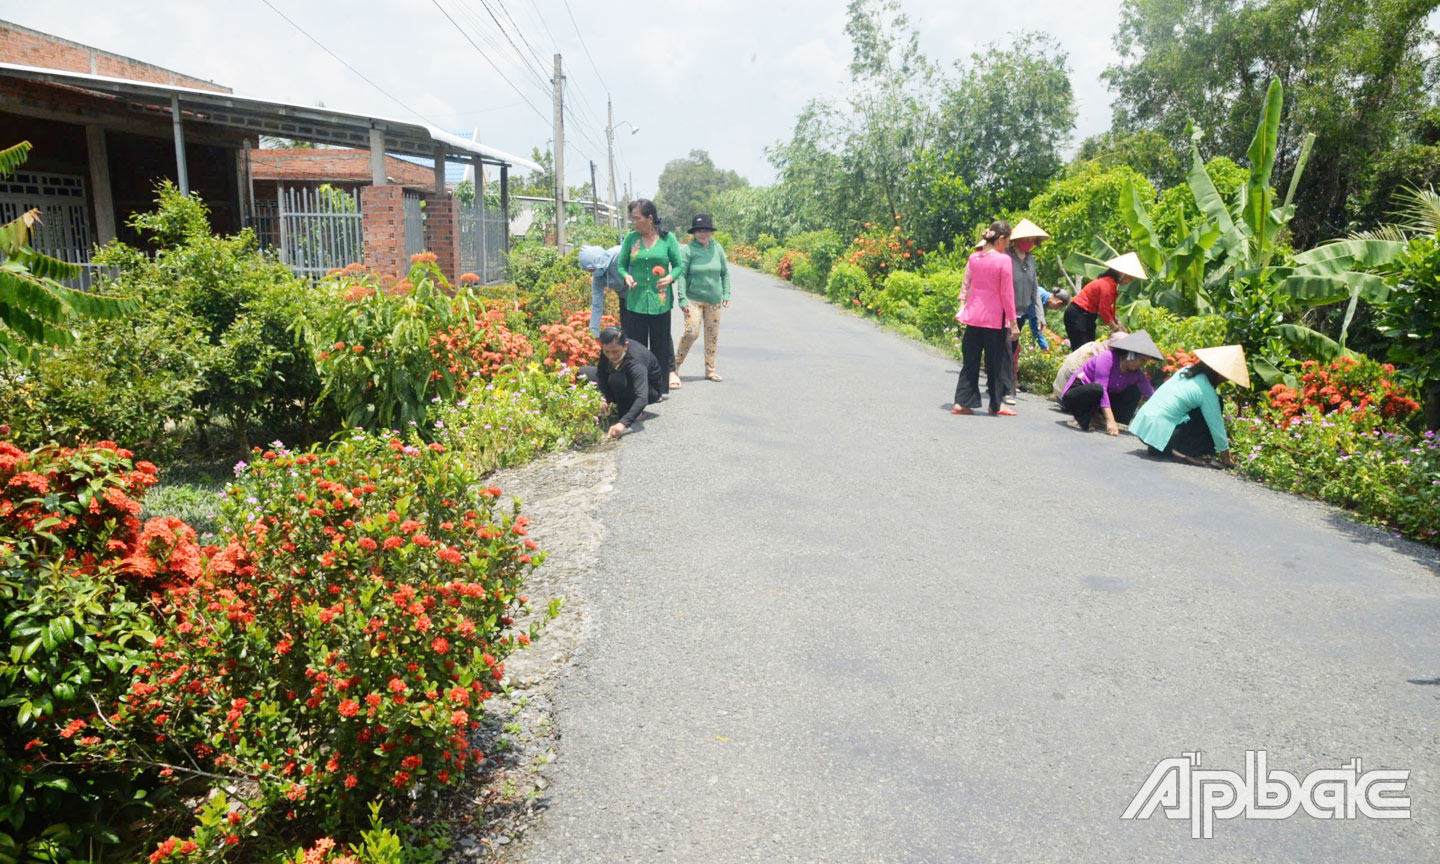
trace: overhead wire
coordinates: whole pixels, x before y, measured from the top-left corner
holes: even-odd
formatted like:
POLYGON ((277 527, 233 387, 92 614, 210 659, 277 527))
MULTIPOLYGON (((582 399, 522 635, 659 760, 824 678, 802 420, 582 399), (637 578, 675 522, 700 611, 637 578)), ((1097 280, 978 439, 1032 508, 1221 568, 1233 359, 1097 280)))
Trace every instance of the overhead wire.
POLYGON ((438 0, 431 0, 436 7, 457 30, 501 77, 521 99, 542 121, 549 122, 543 113, 531 103, 514 83, 455 20, 440 4, 438 0))

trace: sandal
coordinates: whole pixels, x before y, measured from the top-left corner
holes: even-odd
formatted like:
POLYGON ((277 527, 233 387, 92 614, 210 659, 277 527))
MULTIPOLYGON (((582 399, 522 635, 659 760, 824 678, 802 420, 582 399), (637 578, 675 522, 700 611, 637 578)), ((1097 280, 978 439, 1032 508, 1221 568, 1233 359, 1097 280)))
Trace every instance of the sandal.
POLYGON ((722 376, 712 371, 707 373, 706 374, 706 378, 711 381, 717 382, 721 382, 724 380, 722 376))
POLYGON ((1007 407, 1003 406, 998 409, 991 409, 989 413, 993 416, 1017 416, 1017 412, 1007 407))
POLYGON ((957 405, 952 408, 950 413, 953 415, 973 415, 974 413, 973 409, 957 405))

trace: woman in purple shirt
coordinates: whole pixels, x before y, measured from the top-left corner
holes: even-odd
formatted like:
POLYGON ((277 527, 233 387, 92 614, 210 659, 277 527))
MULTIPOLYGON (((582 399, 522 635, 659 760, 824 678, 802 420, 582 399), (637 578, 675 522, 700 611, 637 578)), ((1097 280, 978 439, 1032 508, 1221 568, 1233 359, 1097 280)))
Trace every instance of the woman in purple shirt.
POLYGON ((1063 409, 1075 418, 1068 425, 1088 432, 1097 414, 1104 415, 1107 434, 1118 435, 1118 423, 1129 423, 1143 399, 1150 397, 1155 391, 1143 367, 1150 359, 1162 360, 1163 356, 1147 332, 1142 330, 1113 340, 1109 351, 1104 351, 1087 361, 1069 380, 1060 400, 1063 409))

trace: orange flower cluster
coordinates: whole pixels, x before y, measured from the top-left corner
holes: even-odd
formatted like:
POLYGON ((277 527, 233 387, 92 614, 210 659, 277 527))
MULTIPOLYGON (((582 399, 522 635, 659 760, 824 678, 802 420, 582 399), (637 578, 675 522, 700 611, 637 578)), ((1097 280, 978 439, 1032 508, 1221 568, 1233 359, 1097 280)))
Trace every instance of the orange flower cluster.
POLYGON ((1322 415, 1336 411, 1355 412, 1360 416, 1373 411, 1386 420, 1402 420, 1420 409, 1419 403, 1400 389, 1393 380, 1394 366, 1345 356, 1323 366, 1312 360, 1304 362, 1301 388, 1293 388, 1278 383, 1267 392, 1268 405, 1276 412, 1282 423, 1286 423, 1312 409, 1322 415))
MULTIPOLYGON (((476 316, 474 320, 457 324, 434 335, 431 340, 431 350, 437 361, 463 382, 472 379, 488 380, 505 366, 524 361, 533 355, 534 349, 523 334, 512 331, 506 323, 505 313, 497 309, 490 309, 476 316)), ((442 375, 438 368, 431 376, 436 380, 442 375)))
MULTIPOLYGON (((599 343, 589 331, 589 310, 572 312, 564 322, 539 327, 548 350, 545 362, 548 367, 564 366, 578 368, 597 363, 600 355, 599 343)), ((601 318, 601 327, 616 326, 617 322, 614 317, 606 315, 601 318)))
POLYGON ((1170 374, 1198 363, 1200 359, 1188 351, 1180 350, 1165 355, 1165 363, 1162 370, 1166 373, 1170 374))
POLYGON ((870 223, 865 223, 863 232, 855 237, 846 256, 846 260, 862 269, 873 282, 881 282, 888 273, 898 270, 911 269, 917 266, 924 253, 913 240, 905 237, 897 215, 896 222, 889 230, 870 223))
POLYGON ((806 253, 796 250, 789 250, 784 253, 777 266, 777 275, 781 278, 789 281, 793 279, 794 267, 796 262, 800 260, 804 260, 808 261, 809 257, 806 253))

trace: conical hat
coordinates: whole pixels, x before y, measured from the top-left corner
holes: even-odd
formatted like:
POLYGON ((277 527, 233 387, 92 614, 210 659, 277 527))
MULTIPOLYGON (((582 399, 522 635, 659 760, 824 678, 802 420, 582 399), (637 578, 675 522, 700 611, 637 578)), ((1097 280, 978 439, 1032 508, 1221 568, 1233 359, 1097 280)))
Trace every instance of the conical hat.
POLYGON ((1193 352, 1199 360, 1225 378, 1247 389, 1251 386, 1243 347, 1239 345, 1227 345, 1215 347, 1198 349, 1193 352))
POLYGON ((1038 241, 1049 239, 1050 235, 1030 220, 1022 218, 1018 224, 1013 227, 1010 236, 1011 242, 1026 239, 1032 239, 1038 241))
POLYGON ((974 244, 973 249, 977 251, 983 249, 985 245, 985 240, 979 240, 974 244))
POLYGON ((1149 277, 1135 252, 1129 252, 1105 262, 1105 266, 1122 274, 1131 276, 1138 279, 1145 279, 1149 277))
POLYGON ((1139 330, 1111 340, 1110 345, 1112 349, 1127 351, 1162 361, 1165 357, 1146 330, 1139 330))

